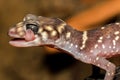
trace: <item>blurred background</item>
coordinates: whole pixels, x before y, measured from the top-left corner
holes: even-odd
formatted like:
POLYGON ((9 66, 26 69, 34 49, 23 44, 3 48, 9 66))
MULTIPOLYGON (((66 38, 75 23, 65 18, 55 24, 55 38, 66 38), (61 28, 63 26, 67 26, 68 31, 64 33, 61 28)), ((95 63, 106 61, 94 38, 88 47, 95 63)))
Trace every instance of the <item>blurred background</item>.
MULTIPOLYGON (((56 17, 60 18, 64 20, 70 25, 74 28, 81 31, 84 30, 91 29, 97 27, 102 26, 106 24, 115 22, 119 22, 120 18, 120 0, 10 0, 6 1, 4 0, 0 0, 0 37, 0 80, 83 80, 87 77, 91 75, 92 71, 92 69, 91 65, 86 64, 79 61, 78 61, 71 56, 62 52, 52 49, 44 47, 39 47, 21 48, 17 48, 10 45, 8 43, 10 39, 7 34, 8 30, 14 25, 22 20, 25 15, 30 13, 41 16, 50 17, 56 17)), ((120 63, 120 58, 118 57, 119 58, 115 58, 109 59, 117 65, 119 65, 120 63)))

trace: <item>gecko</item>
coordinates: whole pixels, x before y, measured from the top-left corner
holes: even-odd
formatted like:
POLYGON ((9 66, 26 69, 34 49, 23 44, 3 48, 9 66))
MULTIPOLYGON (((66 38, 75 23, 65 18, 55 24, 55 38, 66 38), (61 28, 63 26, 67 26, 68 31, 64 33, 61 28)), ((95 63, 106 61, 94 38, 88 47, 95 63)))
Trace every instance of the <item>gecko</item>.
POLYGON ((37 16, 32 14, 27 14, 23 19, 22 21, 14 25, 14 27, 10 28, 8 32, 8 35, 12 38, 9 42, 10 45, 17 47, 24 47, 43 46, 47 46, 55 48, 66 52, 73 56, 76 59, 81 61, 85 63, 94 65, 106 71, 106 73, 104 79, 105 80, 113 80, 115 72, 116 67, 115 64, 114 64, 108 60, 107 59, 120 54, 120 23, 116 22, 117 23, 112 23, 95 29, 82 31, 79 31, 73 28, 65 22, 62 20, 58 18, 50 18, 41 16, 37 16))

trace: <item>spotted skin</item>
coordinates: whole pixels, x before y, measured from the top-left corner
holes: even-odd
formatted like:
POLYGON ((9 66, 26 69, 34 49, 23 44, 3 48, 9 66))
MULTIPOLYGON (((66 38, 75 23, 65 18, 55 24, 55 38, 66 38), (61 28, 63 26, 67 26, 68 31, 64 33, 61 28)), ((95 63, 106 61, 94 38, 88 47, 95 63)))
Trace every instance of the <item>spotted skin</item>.
POLYGON ((41 46, 48 46, 56 48, 67 52, 77 59, 85 63, 92 64, 97 66, 105 70, 106 72, 106 74, 104 80, 113 80, 114 75, 116 66, 112 63, 107 60, 106 58, 109 58, 114 56, 120 54, 120 46, 119 48, 120 42, 120 23, 115 23, 107 25, 104 27, 100 27, 96 29, 85 31, 78 31, 74 29, 65 23, 65 22, 58 18, 48 18, 40 16, 36 16, 31 14, 28 14, 23 20, 23 21, 19 23, 14 27, 9 30, 8 35, 13 38, 15 39, 13 41, 12 39, 9 43, 14 46, 18 47, 22 47, 41 46), (31 27, 32 28, 28 29, 26 28, 28 24, 30 25, 31 27), (22 40, 20 39, 19 41, 19 38, 22 38, 22 40), (17 40, 14 38, 18 38, 17 40), (31 25, 35 25, 33 26, 31 26, 31 25))

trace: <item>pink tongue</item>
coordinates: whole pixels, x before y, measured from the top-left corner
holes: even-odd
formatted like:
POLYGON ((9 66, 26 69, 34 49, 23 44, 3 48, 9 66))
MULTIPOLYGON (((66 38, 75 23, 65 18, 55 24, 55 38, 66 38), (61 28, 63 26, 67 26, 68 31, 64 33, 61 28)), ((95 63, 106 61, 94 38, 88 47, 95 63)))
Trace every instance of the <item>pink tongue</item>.
POLYGON ((31 29, 27 29, 29 30, 26 30, 25 40, 27 41, 31 41, 35 39, 35 36, 32 30, 31 29))

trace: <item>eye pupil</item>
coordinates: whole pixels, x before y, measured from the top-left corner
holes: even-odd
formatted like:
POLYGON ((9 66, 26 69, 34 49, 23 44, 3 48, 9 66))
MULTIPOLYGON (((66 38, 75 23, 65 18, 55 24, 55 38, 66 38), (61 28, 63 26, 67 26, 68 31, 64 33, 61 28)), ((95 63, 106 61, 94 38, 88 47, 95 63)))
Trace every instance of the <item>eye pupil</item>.
POLYGON ((38 26, 34 24, 26 24, 26 29, 31 29, 34 33, 35 35, 38 31, 38 26))

